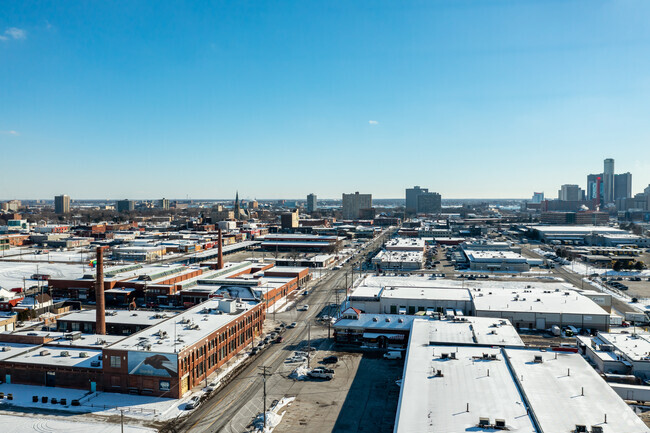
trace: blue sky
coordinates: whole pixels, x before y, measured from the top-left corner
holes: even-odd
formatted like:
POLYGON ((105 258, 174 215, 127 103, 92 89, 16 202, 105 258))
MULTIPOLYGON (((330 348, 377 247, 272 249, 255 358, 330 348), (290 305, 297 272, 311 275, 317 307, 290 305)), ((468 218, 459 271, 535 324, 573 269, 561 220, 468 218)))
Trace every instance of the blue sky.
POLYGON ((165 2, 153 1, 80 2, 2 1, 0 10, 0 198, 48 198, 63 192, 75 198, 232 197, 237 188, 243 198, 303 197, 311 191, 324 198, 358 190, 382 198, 403 197, 405 187, 419 184, 450 198, 528 197, 538 190, 554 198, 561 183, 585 183, 587 173, 601 171, 604 157, 616 158, 616 172, 633 172, 633 194, 650 184, 650 2, 645 0, 461 1, 302 1, 165 2))

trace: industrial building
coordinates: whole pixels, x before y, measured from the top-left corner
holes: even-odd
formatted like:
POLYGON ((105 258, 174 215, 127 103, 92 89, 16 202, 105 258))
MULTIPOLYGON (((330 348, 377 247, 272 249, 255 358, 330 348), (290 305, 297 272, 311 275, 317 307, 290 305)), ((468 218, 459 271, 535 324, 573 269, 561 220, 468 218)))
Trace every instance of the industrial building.
POLYGON ((446 433, 458 433, 470 431, 565 432, 612 433, 618 432, 645 433, 650 431, 643 422, 579 354, 570 352, 521 348, 518 344, 509 344, 506 337, 502 345, 483 345, 449 341, 442 344, 431 341, 431 328, 438 326, 438 322, 415 319, 410 334, 394 430, 395 433, 419 432, 446 433))
POLYGON ((650 336, 646 333, 638 333, 628 334, 599 332, 595 337, 578 336, 578 343, 582 353, 592 362, 601 373, 608 374, 633 375, 643 380, 650 380, 650 336))
POLYGON ((348 305, 368 314, 406 314, 411 315, 428 311, 484 317, 495 317, 509 320, 516 328, 541 329, 550 329, 553 325, 609 331, 610 315, 606 309, 608 295, 586 291, 582 292, 567 283, 542 283, 507 281, 463 281, 443 279, 433 279, 429 277, 416 275, 400 276, 370 276, 363 278, 348 297, 348 305))

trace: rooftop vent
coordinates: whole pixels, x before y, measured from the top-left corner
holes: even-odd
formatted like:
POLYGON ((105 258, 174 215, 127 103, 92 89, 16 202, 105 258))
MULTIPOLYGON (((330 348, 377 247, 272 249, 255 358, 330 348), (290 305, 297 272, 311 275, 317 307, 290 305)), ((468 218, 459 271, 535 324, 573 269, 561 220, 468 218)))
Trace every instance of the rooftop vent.
POLYGON ((80 352, 79 355, 80 358, 87 358, 88 356, 89 355, 85 352, 80 352))
POLYGON ((69 357, 70 355, 68 351, 62 351, 60 354, 61 357, 69 357))
POLYGON ((90 365, 92 366, 90 367, 100 367, 101 365, 100 361, 92 361, 90 365))
POLYGON ((41 350, 40 352, 40 356, 46 356, 50 354, 49 350, 41 350))
POLYGON ((535 355, 534 358, 534 363, 543 363, 543 359, 541 355, 535 355))
POLYGON ((373 317, 373 322, 378 322, 378 318, 377 317, 373 317))

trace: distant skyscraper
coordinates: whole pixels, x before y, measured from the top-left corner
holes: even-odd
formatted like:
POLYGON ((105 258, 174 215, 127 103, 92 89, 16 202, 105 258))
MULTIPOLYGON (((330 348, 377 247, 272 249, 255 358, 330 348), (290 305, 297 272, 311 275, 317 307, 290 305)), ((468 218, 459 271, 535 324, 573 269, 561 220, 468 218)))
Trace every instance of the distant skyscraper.
POLYGON ((604 203, 610 203, 614 202, 615 179, 614 174, 615 170, 614 165, 614 159, 608 158, 604 160, 603 183, 604 199, 604 203))
POLYGON ((435 213, 441 211, 441 195, 437 193, 433 192, 425 192, 427 193, 422 193, 417 196, 417 213, 435 213))
POLYGON ((307 196, 307 211, 308 213, 312 213, 317 210, 317 196, 312 193, 307 196))
POLYGON ((417 198, 420 194, 428 192, 428 188, 422 188, 419 186, 415 186, 412 188, 407 188, 406 191, 406 204, 405 202, 406 213, 417 213, 417 198))
POLYGON ((158 207, 164 210, 169 210, 170 206, 170 202, 169 199, 162 198, 162 199, 158 201, 158 207))
POLYGON ((70 197, 67 195, 58 195, 60 196, 55 196, 55 213, 58 214, 66 214, 70 212, 70 197))
POLYGON ((372 208, 372 194, 359 194, 359 192, 355 192, 354 194, 342 194, 342 209, 343 219, 355 219, 359 218, 361 209, 368 209, 372 208))
POLYGON ((116 207, 118 212, 129 212, 134 210, 135 206, 135 204, 133 200, 123 199, 125 200, 118 200, 116 203, 116 207))
POLYGON ((584 192, 578 185, 566 184, 561 186, 561 188, 558 192, 558 199, 562 201, 575 201, 584 200, 584 192))
POLYGON ((542 192, 534 192, 531 202, 534 203, 541 203, 543 200, 544 202, 544 193, 542 192))
POLYGON ((629 173, 615 174, 614 177, 614 200, 632 198, 632 175, 628 172, 629 173))
POLYGON ((598 195, 597 187, 598 183, 597 179, 600 177, 601 178, 600 189, 600 198, 604 197, 603 184, 602 180, 603 178, 603 172, 598 174, 589 174, 587 178, 587 185, 586 194, 588 200, 593 200, 597 199, 598 195))

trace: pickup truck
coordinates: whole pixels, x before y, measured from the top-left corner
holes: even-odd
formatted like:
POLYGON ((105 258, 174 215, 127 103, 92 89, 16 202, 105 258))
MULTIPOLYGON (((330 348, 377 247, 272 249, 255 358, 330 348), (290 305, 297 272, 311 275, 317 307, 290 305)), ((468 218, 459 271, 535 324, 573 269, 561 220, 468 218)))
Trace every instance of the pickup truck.
POLYGON ((331 380, 334 376, 334 371, 335 370, 322 367, 318 367, 308 372, 308 375, 313 378, 319 378, 331 380))

